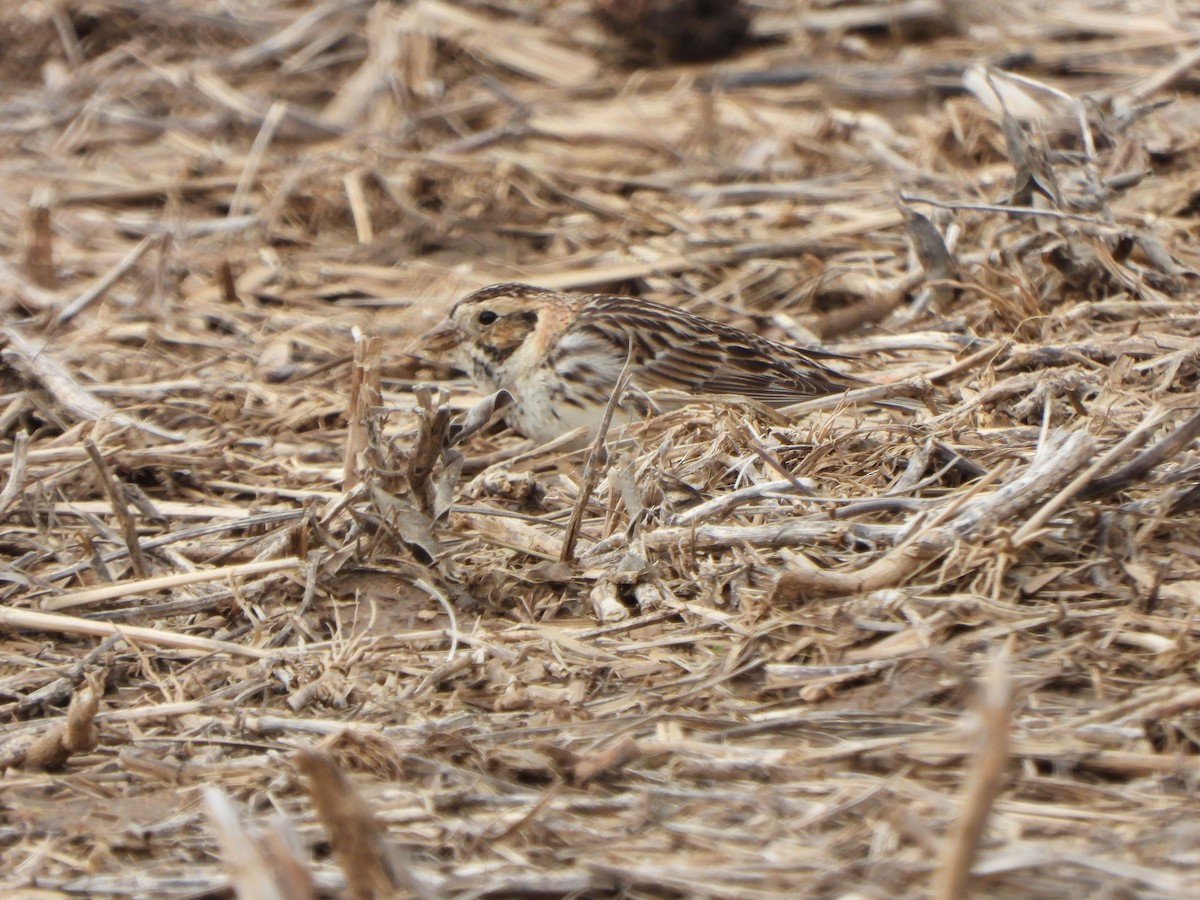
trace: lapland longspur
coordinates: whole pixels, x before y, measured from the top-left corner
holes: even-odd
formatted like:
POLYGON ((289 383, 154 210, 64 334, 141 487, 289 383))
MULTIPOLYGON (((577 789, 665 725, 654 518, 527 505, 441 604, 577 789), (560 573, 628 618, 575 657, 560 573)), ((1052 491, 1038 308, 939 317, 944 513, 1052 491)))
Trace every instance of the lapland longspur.
POLYGON ((619 425, 655 408, 650 392, 665 389, 685 399, 751 398, 776 408, 869 383, 829 367, 821 360, 845 358, 829 352, 786 345, 689 312, 645 300, 599 294, 573 295, 519 283, 504 283, 483 288, 458 301, 446 318, 423 338, 419 352, 461 367, 482 391, 506 390, 514 399, 505 416, 514 430, 543 443, 582 426, 596 428, 628 359, 631 363, 628 395, 622 402, 614 422, 619 425))

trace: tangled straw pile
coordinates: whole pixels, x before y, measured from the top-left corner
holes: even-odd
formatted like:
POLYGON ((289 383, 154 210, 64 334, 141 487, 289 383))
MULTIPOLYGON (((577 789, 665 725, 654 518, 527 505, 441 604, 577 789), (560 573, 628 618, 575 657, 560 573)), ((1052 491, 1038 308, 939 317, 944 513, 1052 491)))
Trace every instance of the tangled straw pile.
POLYGON ((0 171, 0 457, 0 764, 5 766, 0 885, 90 896, 320 895, 709 897, 985 895, 1178 897, 1195 894, 1200 519, 1198 161, 1194 21, 1173 21, 1160 3, 1071 3, 758 5, 749 43, 724 61, 632 70, 584 3, 69 1, 5 7, 0 171), (650 420, 595 455, 532 447, 488 421, 494 399, 416 385, 450 377, 409 352, 412 339, 465 289, 513 277, 553 288, 638 293, 790 341, 824 340, 891 395, 908 394, 930 408, 906 414, 831 399, 780 416, 705 402, 650 420))

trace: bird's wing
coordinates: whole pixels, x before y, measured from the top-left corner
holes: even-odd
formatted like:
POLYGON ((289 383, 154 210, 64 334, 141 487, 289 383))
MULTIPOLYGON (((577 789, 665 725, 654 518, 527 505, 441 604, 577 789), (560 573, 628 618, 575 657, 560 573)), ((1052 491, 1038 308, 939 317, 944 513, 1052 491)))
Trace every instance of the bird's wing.
POLYGON ((815 396, 842 392, 865 382, 824 365, 820 359, 841 358, 837 354, 788 346, 673 308, 638 300, 598 295, 581 312, 576 325, 607 341, 622 355, 632 350, 635 367, 632 382, 644 390, 663 388, 697 394, 745 396, 771 405, 782 406, 815 396))

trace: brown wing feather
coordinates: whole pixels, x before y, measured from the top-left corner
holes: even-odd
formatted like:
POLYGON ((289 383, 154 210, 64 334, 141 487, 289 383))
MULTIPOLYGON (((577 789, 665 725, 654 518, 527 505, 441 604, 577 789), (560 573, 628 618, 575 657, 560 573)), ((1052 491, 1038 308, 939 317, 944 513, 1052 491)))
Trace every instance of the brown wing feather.
POLYGON ((632 381, 643 389, 664 388, 695 393, 742 395, 772 405, 785 405, 815 396, 841 392, 866 382, 823 365, 820 359, 847 358, 825 351, 788 346, 681 310, 646 301, 605 295, 593 295, 582 311, 576 325, 610 341, 623 357, 631 345, 637 370, 632 381))

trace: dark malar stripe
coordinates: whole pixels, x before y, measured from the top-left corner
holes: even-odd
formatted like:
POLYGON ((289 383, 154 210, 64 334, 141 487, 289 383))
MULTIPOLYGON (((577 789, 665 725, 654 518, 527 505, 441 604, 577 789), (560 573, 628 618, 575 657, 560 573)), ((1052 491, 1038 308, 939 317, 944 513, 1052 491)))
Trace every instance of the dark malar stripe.
POLYGON ((479 347, 489 359, 496 363, 501 363, 506 360, 521 346, 521 341, 508 344, 500 346, 480 342, 479 347))

